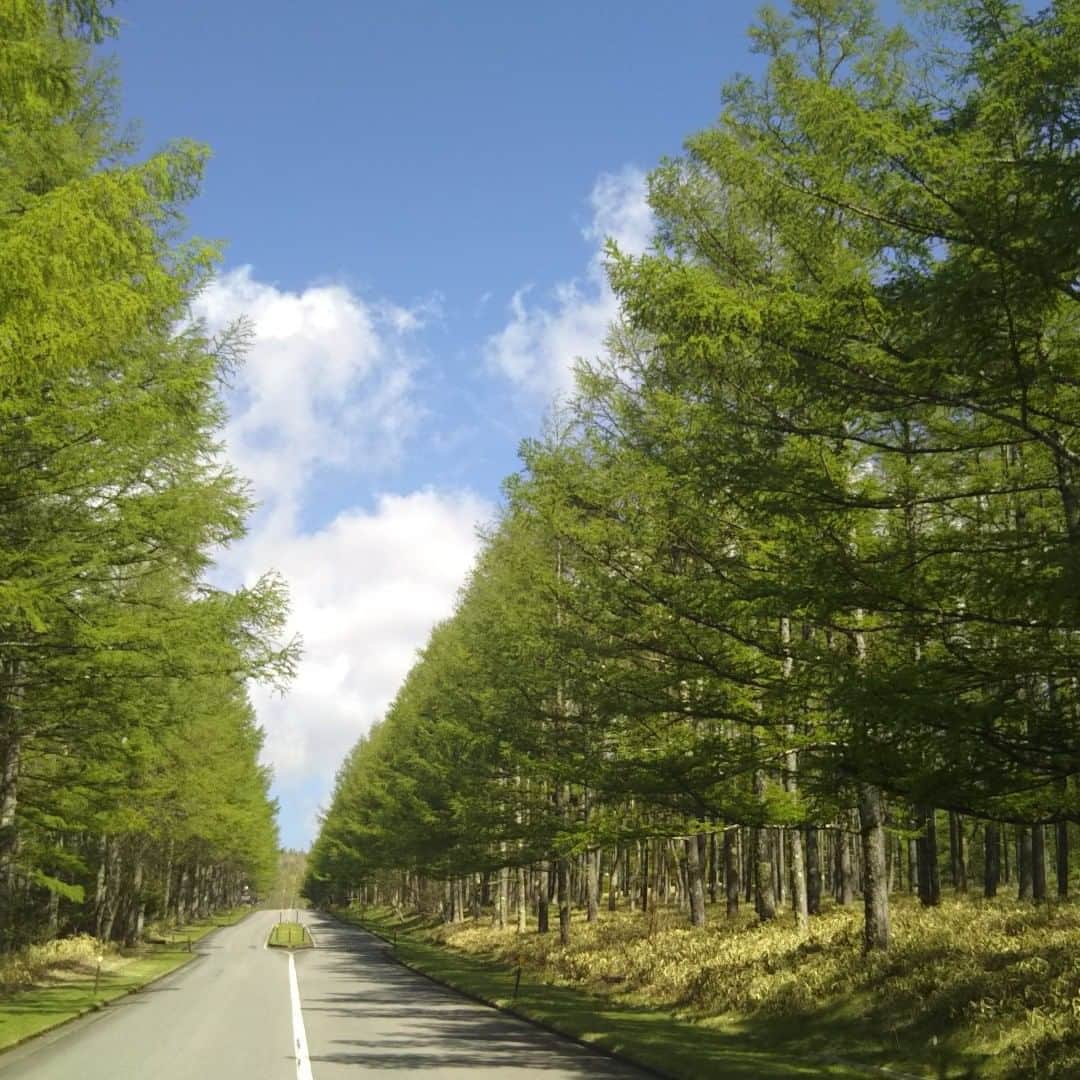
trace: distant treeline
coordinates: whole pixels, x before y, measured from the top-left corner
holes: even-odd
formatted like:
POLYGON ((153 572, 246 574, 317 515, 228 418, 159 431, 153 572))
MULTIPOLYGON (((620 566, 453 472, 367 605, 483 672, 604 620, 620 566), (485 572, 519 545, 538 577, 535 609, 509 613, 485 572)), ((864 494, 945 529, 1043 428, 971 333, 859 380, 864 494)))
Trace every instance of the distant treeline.
POLYGON ((215 266, 217 252, 205 243, 179 240, 182 206, 197 190, 206 152, 183 142, 141 161, 116 126, 115 82, 109 67, 93 60, 93 45, 114 31, 114 23, 94 0, 6 0, 0 7, 0 950, 74 929, 134 942, 147 918, 183 918, 229 904, 274 876, 278 835, 268 773, 258 762, 262 738, 245 691, 248 678, 287 679, 295 649, 277 643, 285 612, 284 587, 272 576, 234 593, 212 587, 205 578, 214 550, 242 534, 251 503, 245 484, 221 458, 222 384, 244 341, 239 331, 214 340, 190 316, 190 302, 215 266))
POLYGON ((609 249, 608 276, 622 308, 602 356, 578 366, 577 393, 557 410, 544 437, 523 446, 521 467, 453 617, 438 627, 382 723, 346 759, 310 863, 307 894, 323 903, 379 899, 443 905, 448 917, 490 900, 506 919, 510 892, 545 930, 551 901, 565 939, 574 902, 594 916, 603 889, 646 906, 677 893, 698 926, 710 891, 770 919, 789 903, 804 928, 826 894, 864 905, 866 950, 890 945, 889 889, 910 886, 935 905, 943 877, 962 890, 976 873, 987 896, 1007 884, 1035 900, 1069 891, 1070 824, 1080 820, 1080 155, 1080 3, 1062 0, 1031 16, 1020 3, 924 0, 904 30, 883 27, 867 0, 800 0, 785 14, 766 11, 751 34, 766 71, 728 85, 721 118, 650 175, 654 244, 640 257, 609 249))

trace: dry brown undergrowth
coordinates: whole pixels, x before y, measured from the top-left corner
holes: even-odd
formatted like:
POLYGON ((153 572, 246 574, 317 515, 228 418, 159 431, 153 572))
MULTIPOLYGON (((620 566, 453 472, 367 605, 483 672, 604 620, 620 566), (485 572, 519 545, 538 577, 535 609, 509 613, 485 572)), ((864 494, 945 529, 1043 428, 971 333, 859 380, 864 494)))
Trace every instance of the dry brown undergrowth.
POLYGON ((92 975, 96 969, 98 955, 105 956, 104 971, 119 958, 114 946, 103 947, 101 942, 89 935, 78 935, 24 948, 13 954, 0 956, 0 993, 8 993, 48 983, 52 984, 92 975))

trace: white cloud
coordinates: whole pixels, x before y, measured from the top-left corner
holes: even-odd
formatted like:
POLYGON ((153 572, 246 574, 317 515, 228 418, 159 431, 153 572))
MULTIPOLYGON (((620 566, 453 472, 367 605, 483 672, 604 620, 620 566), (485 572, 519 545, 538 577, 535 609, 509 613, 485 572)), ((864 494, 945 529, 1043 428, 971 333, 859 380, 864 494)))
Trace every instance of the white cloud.
POLYGON ((386 710, 435 622, 450 614, 458 591, 478 551, 476 524, 492 516, 492 507, 472 493, 423 490, 404 495, 380 495, 371 511, 347 510, 315 533, 257 534, 243 545, 243 563, 252 566, 276 566, 289 581, 292 600, 291 629, 303 635, 305 657, 294 685, 284 699, 257 692, 256 705, 267 733, 266 755, 282 784, 291 785, 316 776, 327 786, 347 750, 386 710))
POLYGON ((494 508, 467 490, 368 495, 378 472, 404 454, 421 412, 415 400, 413 334, 438 313, 437 300, 409 310, 382 301, 368 302, 341 284, 318 285, 293 293, 259 281, 248 266, 226 274, 203 293, 195 311, 216 331, 243 315, 252 323, 253 341, 231 397, 226 439, 229 458, 251 482, 262 507, 245 539, 219 556, 218 576, 229 583, 250 582, 272 567, 288 580, 291 603, 289 631, 303 637, 304 657, 290 692, 283 699, 255 687, 252 698, 266 735, 264 758, 274 769, 286 842, 309 842, 314 836, 316 807, 327 800, 332 779, 347 750, 384 712, 435 622, 447 616, 478 550, 476 524, 491 517, 494 508), (337 506, 321 510, 325 522, 306 528, 301 523, 321 513, 308 497, 316 473, 328 467, 341 471, 337 506))
MULTIPOLYGON (((316 808, 327 800, 334 773, 357 738, 383 715, 435 622, 447 616, 479 548, 475 525, 493 515, 494 507, 469 490, 424 489, 402 494, 373 493, 382 471, 404 457, 424 411, 417 401, 418 331, 440 315, 438 298, 410 308, 364 297, 334 282, 291 291, 257 280, 249 266, 225 274, 200 297, 195 312, 217 331, 244 314, 252 324, 253 342, 237 379, 226 434, 228 454, 263 504, 246 539, 221 555, 218 576, 229 582, 251 581, 268 568, 278 569, 290 583, 290 630, 303 636, 305 654, 291 693, 280 699, 258 689, 252 695, 267 737, 263 756, 274 767, 286 843, 308 843, 314 834, 316 808), (318 506, 310 495, 325 470, 335 470, 334 506, 318 506)), ((591 219, 584 232, 594 251, 580 279, 559 284, 545 303, 523 289, 513 297, 510 322, 485 345, 489 364, 521 387, 547 394, 568 387, 574 358, 597 354, 617 309, 603 272, 602 242, 611 235, 625 251, 643 251, 652 228, 641 173, 627 170, 600 178, 590 196, 591 219)), ((435 431, 432 441, 445 454, 464 428, 459 424, 440 441, 435 431)))
POLYGON ((603 248, 607 238, 614 239, 622 251, 638 255, 647 248, 652 231, 652 216, 646 200, 645 174, 629 167, 616 174, 602 174, 590 194, 591 221, 582 234, 596 246, 582 278, 557 284, 548 303, 529 303, 530 286, 518 289, 510 299, 510 321, 487 341, 484 355, 488 366, 524 388, 546 396, 570 390, 573 383, 573 365, 578 358, 590 359, 601 352, 609 327, 618 314, 618 304, 606 281, 603 248))
POLYGON ((225 435, 231 460, 253 483, 259 497, 273 504, 278 513, 293 514, 305 479, 316 469, 330 466, 374 473, 397 459, 421 412, 412 394, 416 363, 408 348, 410 335, 421 327, 432 306, 408 309, 385 303, 369 304, 341 284, 315 285, 294 293, 256 280, 247 265, 223 275, 199 297, 195 310, 215 332, 244 315, 251 324, 253 339, 237 383, 231 419, 225 435))

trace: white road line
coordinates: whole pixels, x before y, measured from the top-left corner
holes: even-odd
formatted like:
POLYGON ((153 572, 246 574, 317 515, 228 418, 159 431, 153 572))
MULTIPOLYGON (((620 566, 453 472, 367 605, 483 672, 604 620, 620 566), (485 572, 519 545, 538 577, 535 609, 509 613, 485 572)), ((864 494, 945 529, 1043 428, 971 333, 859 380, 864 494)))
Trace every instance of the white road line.
POLYGON ((297 1080, 313 1080, 306 1039, 306 1034, 302 1014, 299 990, 293 953, 290 951, 288 956, 289 968, 289 979, 291 999, 294 1047, 296 1063, 297 1080))

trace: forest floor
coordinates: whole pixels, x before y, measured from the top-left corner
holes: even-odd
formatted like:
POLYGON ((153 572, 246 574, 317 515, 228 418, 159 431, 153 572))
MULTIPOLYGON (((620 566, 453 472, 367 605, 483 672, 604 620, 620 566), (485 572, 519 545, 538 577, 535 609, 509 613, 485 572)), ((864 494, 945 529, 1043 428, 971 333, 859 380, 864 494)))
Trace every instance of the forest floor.
POLYGON ((861 910, 829 905, 801 937, 789 913, 762 927, 749 912, 729 921, 710 905, 708 929, 693 932, 678 909, 661 910, 648 920, 631 911, 603 912, 594 926, 575 911, 571 946, 559 947, 555 910, 549 935, 493 927, 491 915, 454 925, 373 908, 351 918, 397 942, 398 955, 408 964, 499 1005, 510 1004, 518 965, 523 972, 515 1009, 575 1036, 605 1045, 673 1077, 839 1075, 882 1069, 917 1077, 1080 1077, 1080 903, 1033 905, 1004 900, 947 899, 931 910, 902 895, 893 899, 894 945, 888 954, 864 958, 861 952, 861 910), (632 1020, 619 1026, 611 1018, 624 1012, 632 1020), (809 1072, 789 1071, 797 1061, 812 1067, 809 1072), (558 998, 561 990, 576 994, 572 1004, 558 998))
POLYGON ((246 906, 167 930, 155 929, 147 935, 155 941, 133 949, 105 946, 88 936, 58 940, 0 960, 0 1052, 101 1006, 112 1000, 135 991, 193 959, 192 945, 217 928, 236 923, 252 911, 246 906), (101 959, 100 977, 97 972, 99 955, 101 959))

